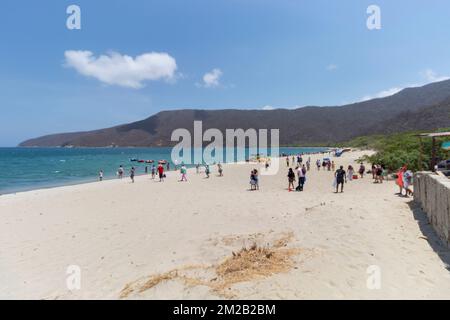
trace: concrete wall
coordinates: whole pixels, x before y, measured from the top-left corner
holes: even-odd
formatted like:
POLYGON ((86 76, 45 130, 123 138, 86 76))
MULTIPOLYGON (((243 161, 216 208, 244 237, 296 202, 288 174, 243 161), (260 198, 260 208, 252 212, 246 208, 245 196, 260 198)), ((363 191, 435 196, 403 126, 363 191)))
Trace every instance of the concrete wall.
POLYGON ((414 181, 414 201, 419 204, 426 213, 429 221, 434 228, 438 235, 447 246, 450 247, 450 179, 430 172, 419 172, 415 174, 414 181))

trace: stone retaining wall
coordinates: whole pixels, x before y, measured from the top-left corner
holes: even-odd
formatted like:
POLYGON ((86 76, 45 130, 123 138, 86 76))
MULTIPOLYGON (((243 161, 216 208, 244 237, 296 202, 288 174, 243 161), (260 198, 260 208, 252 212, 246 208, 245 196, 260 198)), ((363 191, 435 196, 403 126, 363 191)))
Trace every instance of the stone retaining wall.
POLYGON ((419 204, 426 213, 429 221, 439 236, 447 247, 450 247, 450 179, 431 172, 417 172, 414 177, 414 201, 419 204))

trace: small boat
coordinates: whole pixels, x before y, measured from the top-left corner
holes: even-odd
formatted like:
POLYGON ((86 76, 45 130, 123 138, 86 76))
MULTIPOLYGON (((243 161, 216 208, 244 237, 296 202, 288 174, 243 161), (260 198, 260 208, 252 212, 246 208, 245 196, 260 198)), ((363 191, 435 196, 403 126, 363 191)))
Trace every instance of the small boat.
POLYGON ((146 160, 145 163, 154 163, 154 160, 146 160))
POLYGON ((136 162, 140 163, 144 163, 146 161, 144 160, 139 160, 136 162))
POLYGON ((165 160, 160 160, 159 159, 158 164, 165 164, 168 162, 165 160))
POLYGON ((132 162, 137 162, 138 160, 139 159, 133 158, 129 160, 132 162))

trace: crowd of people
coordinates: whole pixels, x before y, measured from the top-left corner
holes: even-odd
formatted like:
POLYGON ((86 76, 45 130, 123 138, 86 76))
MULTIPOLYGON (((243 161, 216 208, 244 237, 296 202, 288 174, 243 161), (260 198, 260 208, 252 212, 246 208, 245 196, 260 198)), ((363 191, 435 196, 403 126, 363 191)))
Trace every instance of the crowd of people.
MULTIPOLYGON (((368 172, 363 162, 359 162, 359 167, 357 171, 350 163, 346 171, 342 165, 336 170, 336 166, 335 161, 328 158, 324 158, 315 160, 316 166, 318 171, 326 171, 333 172, 333 187, 336 193, 344 193, 344 185, 348 182, 358 178, 363 179, 366 174, 371 174, 375 184, 382 184, 388 175, 388 172, 383 165, 377 164, 373 164, 368 172)), ((297 155, 285 155, 285 159, 288 170, 288 191, 294 191, 301 192, 304 190, 308 173, 311 169, 311 158, 309 155, 304 163, 304 155, 299 154, 297 155)), ((406 197, 410 196, 414 193, 411 188, 412 184, 413 173, 405 165, 396 173, 396 183, 399 188, 398 195, 406 197)), ((170 165, 168 162, 165 169, 163 163, 159 163, 156 167, 153 163, 150 169, 145 165, 145 175, 150 173, 153 180, 159 179, 159 182, 163 182, 166 177, 166 171, 170 171, 170 165)), ((257 169, 252 169, 250 173, 250 190, 253 191, 259 190, 259 173, 257 169)), ((204 166, 205 179, 209 179, 211 175, 211 169, 209 164, 200 165, 199 163, 195 165, 196 174, 200 174, 200 168, 204 166)), ((179 169, 180 177, 180 182, 188 182, 187 176, 188 172, 186 165, 182 163, 179 169)), ((121 164, 116 172, 118 179, 123 179, 125 172, 124 168, 121 164)), ((128 173, 132 183, 135 181, 136 168, 132 166, 128 173)), ((218 162, 217 167, 218 177, 223 177, 223 165, 218 162)), ((269 159, 264 160, 265 169, 268 170, 271 164, 269 159)), ((98 175, 99 181, 103 181, 104 177, 104 173, 101 169, 98 175)), ((178 170, 176 164, 174 170, 178 170)))

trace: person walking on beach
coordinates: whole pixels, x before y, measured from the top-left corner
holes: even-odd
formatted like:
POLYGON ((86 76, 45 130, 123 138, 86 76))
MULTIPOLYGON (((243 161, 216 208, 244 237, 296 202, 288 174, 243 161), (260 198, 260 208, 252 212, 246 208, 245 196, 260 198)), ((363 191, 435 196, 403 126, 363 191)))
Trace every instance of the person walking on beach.
POLYGON ((354 170, 353 166, 351 165, 349 165, 348 168, 348 180, 351 181, 353 180, 354 170))
POLYGON ((167 162, 166 169, 168 171, 170 171, 170 162, 167 162))
POLYGON ((181 176, 181 180, 179 181, 183 182, 183 181, 187 182, 187 176, 186 178, 187 170, 187 169, 185 165, 183 163, 180 170, 181 176))
POLYGON ((319 158, 316 162, 317 170, 320 171, 321 163, 319 158))
POLYGON ((303 191, 305 181, 306 171, 305 165, 303 165, 298 167, 297 167, 298 185, 296 189, 298 191, 303 191))
POLYGON ((223 177, 223 168, 221 163, 218 163, 217 168, 218 166, 218 169, 219 177, 223 177))
POLYGON ((291 167, 290 169, 289 167, 287 178, 288 176, 288 190, 291 191, 295 188, 294 185, 295 178, 295 174, 291 167))
POLYGON ((130 177, 132 181, 132 183, 136 182, 134 181, 135 173, 135 169, 133 166, 130 170, 130 177))
POLYGON ((336 193, 338 193, 339 185, 341 186, 341 193, 343 192, 344 186, 344 181, 347 182, 346 175, 346 173, 342 166, 340 166, 340 168, 335 172, 336 186, 336 193))
POLYGON ((407 166, 405 164, 397 173, 397 178, 396 183, 399 187, 399 193, 396 193, 401 196, 403 195, 404 182, 403 180, 404 178, 404 174, 407 170, 407 166))
POLYGON ((103 170, 100 170, 99 173, 99 181, 103 181, 103 170))
POLYGON ((148 166, 145 166, 145 173, 147 176, 148 172, 148 166))
POLYGON ((205 170, 206 178, 210 178, 210 168, 208 164, 205 165, 205 170))
POLYGON ((365 167, 363 163, 360 164, 359 172, 361 179, 364 177, 365 169, 365 167))
POLYGON ((162 182, 164 181, 164 168, 162 164, 160 164, 159 163, 158 168, 159 181, 162 182))
POLYGON ((196 174, 199 174, 200 165, 201 164, 197 163, 196 168, 196 174))
POLYGON ((155 179, 156 172, 156 168, 155 165, 152 165, 151 171, 152 179, 155 179))
POLYGON ((288 168, 290 165, 289 161, 289 157, 286 157, 286 162, 288 168))
POLYGON ((250 182, 251 190, 259 190, 258 172, 255 168, 254 170, 251 171, 250 178, 250 182))
POLYGON ((121 179, 123 178, 124 170, 122 165, 120 165, 118 171, 118 178, 121 179))
POLYGON ((331 163, 331 169, 334 173, 335 169, 335 163, 333 160, 331 163))
POLYGON ((374 164, 372 164, 371 171, 372 175, 372 179, 375 180, 376 180, 376 165, 374 164))
POLYGON ((307 172, 308 171, 310 171, 310 158, 309 158, 306 163, 307 172))
POLYGON ((403 187, 405 190, 405 197, 408 197, 409 195, 413 195, 413 193, 410 187, 412 184, 412 179, 413 175, 411 171, 410 170, 406 170, 403 174, 403 187))
POLYGON ((383 183, 383 178, 382 176, 383 170, 381 166, 382 165, 376 165, 375 168, 375 183, 383 183))

